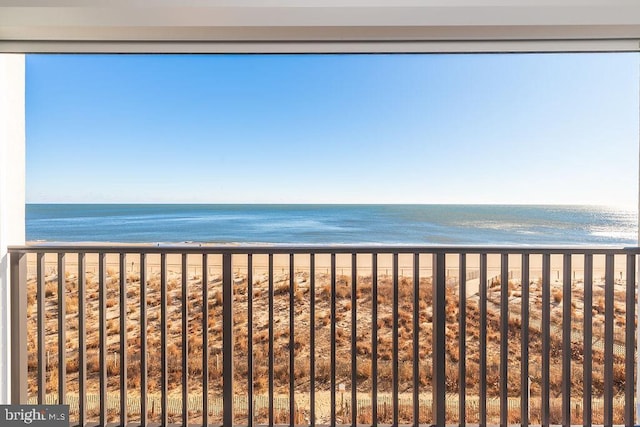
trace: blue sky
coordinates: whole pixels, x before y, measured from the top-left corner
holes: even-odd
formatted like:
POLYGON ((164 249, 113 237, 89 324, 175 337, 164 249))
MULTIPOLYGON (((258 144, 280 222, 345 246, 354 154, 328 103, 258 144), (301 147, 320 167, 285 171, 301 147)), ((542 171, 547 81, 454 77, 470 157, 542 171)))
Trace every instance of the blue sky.
POLYGON ((27 202, 138 203, 537 203, 637 205, 638 169, 640 55, 636 53, 609 54, 303 55, 27 55, 27 202))

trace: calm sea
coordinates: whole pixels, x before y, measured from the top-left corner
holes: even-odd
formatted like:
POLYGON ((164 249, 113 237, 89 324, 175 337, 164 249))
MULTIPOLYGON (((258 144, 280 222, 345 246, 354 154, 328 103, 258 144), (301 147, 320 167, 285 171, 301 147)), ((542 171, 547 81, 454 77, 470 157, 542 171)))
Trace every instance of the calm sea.
POLYGON ((248 243, 343 244, 370 243, 395 244, 449 244, 498 245, 507 244, 544 245, 571 245, 578 244, 601 245, 635 245, 637 238, 637 212, 589 206, 429 205, 239 205, 73 204, 28 204, 26 211, 27 240, 71 242, 105 241, 112 242, 169 242, 248 243))

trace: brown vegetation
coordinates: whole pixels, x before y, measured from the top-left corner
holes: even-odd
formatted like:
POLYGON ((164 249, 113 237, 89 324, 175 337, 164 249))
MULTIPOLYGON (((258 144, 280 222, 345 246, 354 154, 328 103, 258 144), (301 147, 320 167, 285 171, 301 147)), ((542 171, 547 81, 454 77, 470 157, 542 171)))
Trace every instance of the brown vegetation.
MULTIPOLYGON (((360 393, 370 393, 374 379, 382 395, 392 390, 393 361, 397 359, 400 393, 411 393, 413 389, 413 360, 417 356, 420 392, 428 395, 432 387, 432 291, 430 278, 420 279, 418 307, 414 310, 414 284, 410 277, 400 277, 398 291, 398 347, 396 359, 393 348, 393 282, 391 277, 380 275, 378 279, 378 299, 373 307, 371 277, 357 277, 356 306, 352 306, 350 276, 338 276, 336 282, 336 382, 346 384, 347 393, 353 388, 360 393), (373 375, 371 319, 374 307, 377 312, 377 379, 373 375), (351 351, 357 359, 357 384, 351 384, 351 351), (414 314, 417 310, 419 333, 413 330, 414 314), (357 325, 351 325, 351 312, 356 309, 357 325), (418 355, 413 355, 413 341, 419 341, 418 355), (352 350, 351 336, 354 326, 356 339, 352 350)), ((330 391, 331 305, 331 283, 328 274, 316 274, 316 295, 310 293, 308 272, 298 272, 292 286, 286 274, 274 276, 273 323, 269 322, 268 278, 259 276, 253 283, 253 386, 255 394, 266 394, 269 386, 269 335, 273 333, 273 361, 274 393, 287 396, 290 375, 294 374, 296 394, 308 392, 311 383, 309 346, 312 324, 315 337, 315 388, 318 393, 330 391), (290 349, 289 292, 294 292, 294 338, 290 349), (289 351, 295 354, 295 366, 289 367, 289 351), (315 319, 310 318, 311 301, 315 304, 315 319)), ((180 274, 170 274, 167 283, 167 325, 166 348, 169 394, 179 394, 182 384, 182 344, 187 342, 189 387, 195 395, 201 392, 204 353, 209 372, 208 384, 215 396, 222 390, 222 321, 223 295, 220 277, 210 275, 207 328, 210 347, 203 349, 202 300, 202 280, 196 275, 188 278, 189 295, 182 295, 180 274), (182 337, 182 304, 187 304, 187 337, 182 337)), ((65 276, 66 325, 66 374, 68 391, 77 393, 79 369, 78 305, 86 305, 87 392, 98 392, 101 359, 105 358, 109 390, 119 390, 120 360, 119 271, 109 270, 106 283, 106 355, 99 354, 98 277, 86 273, 87 297, 79 302, 77 278, 73 275, 65 276)), ((141 382, 140 287, 147 286, 147 368, 149 393, 160 393, 161 353, 160 274, 147 274, 148 282, 141 285, 138 271, 127 275, 127 385, 131 394, 140 393, 141 382)), ((508 282, 510 315, 507 338, 500 335, 500 282, 494 280, 489 287, 487 298, 487 392, 489 397, 499 397, 500 369, 500 341, 508 339, 508 396, 520 397, 521 354, 520 283, 508 282)), ((561 286, 552 287, 550 307, 552 321, 550 390, 554 398, 560 396, 562 385, 562 337, 560 333, 562 322, 571 321, 573 330, 582 330, 582 290, 574 283, 572 294, 572 319, 562 319, 563 290, 561 286)), ((249 319, 247 315, 248 294, 246 276, 240 273, 234 279, 235 389, 240 396, 247 393, 249 319)), ((460 391, 459 364, 459 301, 457 280, 446 283, 446 383, 449 394, 460 391)), ((479 298, 475 295, 467 299, 465 353, 466 375, 464 382, 469 397, 478 395, 480 390, 479 298)), ((56 393, 58 377, 57 335, 58 297, 57 276, 48 276, 45 284, 47 393, 56 393)), ((541 391, 541 336, 539 315, 541 308, 540 283, 530 284, 532 313, 529 332, 529 370, 533 400, 539 399, 541 391)), ((29 392, 37 394, 37 305, 35 279, 28 282, 29 392)), ((584 348, 582 342, 575 340, 571 344, 572 376, 572 398, 579 402, 583 396, 582 369, 584 348)), ((593 346, 593 397, 602 396, 604 354, 601 347, 593 346)), ((595 285, 592 311, 595 336, 601 333, 604 313, 604 293, 601 286, 595 285)), ((614 358, 614 394, 624 393, 624 358, 617 352, 614 358)), ((624 292, 616 287, 616 328, 624 327, 624 292)), ((370 406, 359 411, 359 422, 370 423, 370 406)), ((411 420, 411 408, 401 407, 401 420, 411 420)), ((389 421, 387 409, 379 411, 380 421, 389 421)), ((509 415, 509 422, 519 422, 519 410, 509 415)), ((296 417, 303 419, 309 408, 298 408, 296 417)), ((430 419, 430 408, 422 408, 421 419, 430 419)), ((278 412, 275 420, 288 420, 288 415, 278 412)), ((561 420, 553 405, 552 422, 561 420)), ((582 415, 577 413, 573 419, 579 423, 582 415)), ((457 411, 452 411, 451 420, 457 419, 457 411)), ((470 423, 477 416, 470 413, 470 423)), ((349 409, 342 408, 345 418, 349 409)))

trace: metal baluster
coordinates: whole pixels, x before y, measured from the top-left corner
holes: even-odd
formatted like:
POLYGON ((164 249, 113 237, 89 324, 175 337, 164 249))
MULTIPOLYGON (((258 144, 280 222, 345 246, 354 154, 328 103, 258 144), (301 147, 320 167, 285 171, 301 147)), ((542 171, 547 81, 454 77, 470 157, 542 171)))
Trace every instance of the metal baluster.
POLYGON ((572 291, 571 268, 571 254, 565 253, 563 256, 563 310, 562 357, 562 371, 563 369, 562 390, 563 397, 562 404, 562 420, 563 426, 568 427, 571 425, 571 333, 572 329, 571 314, 571 295, 572 291))
POLYGON ((613 340, 614 308, 614 254, 606 253, 605 270, 605 332, 604 365, 604 425, 607 427, 613 426, 613 340))
POLYGON ((358 423, 357 422, 357 351, 356 345, 357 337, 357 260, 357 253, 352 253, 351 271, 352 275, 351 280, 351 419, 352 427, 356 427, 358 423))
POLYGON ((79 390, 79 426, 85 426, 86 422, 86 409, 87 405, 86 394, 86 368, 87 364, 86 349, 86 282, 85 275, 86 259, 84 253, 78 253, 78 334, 78 348, 79 352, 78 357, 79 370, 78 374, 79 390))
POLYGON ((372 327, 372 341, 371 345, 372 349, 371 355, 372 369, 372 393, 371 395, 372 427, 378 427, 378 422, 377 408, 378 400, 378 333, 377 335, 378 327, 378 270, 377 264, 378 254, 373 252, 372 257, 372 319, 371 323, 372 327))
POLYGON ((202 256, 202 326, 203 342, 202 346, 203 350, 202 359, 202 382, 203 410, 202 419, 203 417, 203 426, 209 426, 209 365, 208 361, 209 357, 209 308, 208 275, 208 256, 205 252, 202 256))
POLYGON ((253 369, 254 365, 253 342, 253 262, 252 254, 248 254, 247 263, 247 318, 248 326, 247 337, 248 345, 247 386, 248 400, 247 409, 248 427, 253 427, 255 415, 254 412, 254 374, 253 369))
POLYGON ((587 253, 584 260, 584 299, 583 340, 584 350, 583 373, 583 425, 592 425, 592 377, 593 373, 592 366, 592 357, 593 329, 592 320, 593 298, 593 254, 587 253))
POLYGON ((479 301, 480 308, 479 331, 479 366, 480 372, 479 383, 479 398, 480 426, 486 427, 487 423, 487 352, 486 348, 487 344, 487 254, 483 252, 480 256, 479 301))
POLYGON ((295 302, 294 259, 294 255, 292 252, 289 256, 289 422, 291 426, 295 426, 295 327, 295 302))
POLYGON ((419 402, 420 390, 419 371, 420 353, 419 355, 420 319, 420 294, 419 296, 420 287, 419 253, 414 253, 413 256, 413 358, 413 427, 419 427, 420 422, 419 417, 419 402))
POLYGON ((433 288, 432 292, 433 298, 433 347, 432 351, 433 357, 433 411, 434 423, 439 426, 444 426, 446 422, 446 355, 445 351, 446 335, 446 287, 445 264, 445 253, 438 252, 433 255, 433 288))
POLYGON ((549 382, 550 378, 550 272, 550 253, 543 254, 542 291, 542 375, 541 379, 542 385, 541 390, 542 400, 541 411, 542 425, 548 427, 550 423, 550 386, 549 382))
POLYGON ((100 339, 99 351, 100 355, 100 425, 106 425, 107 419, 107 353, 106 308, 106 265, 106 253, 99 253, 99 317, 100 339))
POLYGON ((634 358, 635 338, 635 313, 636 287, 635 283, 636 279, 636 255, 631 253, 627 253, 626 258, 627 262, 626 273, 626 307, 625 330, 625 347, 626 351, 625 358, 625 426, 630 427, 634 425, 634 409, 634 374, 635 362, 634 358))
POLYGON ((315 381, 316 376, 315 369, 315 322, 316 318, 315 305, 316 294, 315 289, 315 254, 311 253, 310 256, 310 427, 316 427, 315 390, 316 388, 315 381))
POLYGON ((161 309, 160 318, 161 350, 161 424, 165 427, 168 423, 168 370, 167 347, 167 264, 166 253, 161 253, 161 272, 160 311, 161 309))
POLYGON ((528 427, 529 423, 529 409, 530 405, 529 396, 529 301, 530 291, 529 254, 522 254, 521 298, 521 388, 521 423, 522 427, 528 427))
POLYGON ((128 416, 127 393, 127 353, 128 349, 127 340, 127 298, 126 275, 126 269, 125 265, 126 257, 126 253, 120 253, 119 260, 119 298, 120 330, 120 419, 120 424, 126 427, 128 416))
POLYGON ((330 425, 332 427, 336 427, 336 276, 335 272, 336 266, 336 254, 331 252, 331 305, 330 309, 331 311, 331 325, 330 329, 331 339, 330 369, 331 397, 330 402, 331 402, 330 425))
POLYGON ((58 253, 58 340, 58 404, 67 404, 66 395, 66 331, 67 327, 66 322, 66 282, 65 257, 65 253, 58 253))
POLYGON ((190 298, 189 297, 187 283, 188 268, 187 261, 187 254, 182 254, 181 283, 182 303, 181 307, 182 323, 182 396, 182 422, 183 426, 189 426, 189 409, 188 405, 189 395, 189 377, 188 373, 189 366, 188 362, 189 346, 188 340, 189 334, 189 312, 188 307, 190 298))
POLYGON ((232 272, 232 255, 224 252, 222 261, 223 263, 223 360, 223 425, 233 427, 234 423, 234 365, 233 361, 234 345, 234 319, 233 315, 234 299, 232 272))
POLYGON ((392 350, 392 389, 393 411, 393 426, 399 426, 399 365, 400 361, 399 354, 399 285, 398 275, 399 273, 398 262, 398 253, 393 253, 393 260, 392 264, 393 276, 393 289, 392 312, 393 319, 392 350))
POLYGON ((140 257, 140 335, 141 345, 140 364, 141 378, 140 382, 141 404, 141 426, 146 427, 148 422, 147 398, 148 388, 148 369, 147 364, 148 360, 147 337, 147 294, 146 271, 146 254, 141 252, 140 257))
POLYGON ((274 330, 273 326, 274 320, 274 288, 273 279, 274 273, 273 258, 273 254, 269 253, 269 280, 268 284, 269 304, 268 311, 269 309, 269 360, 268 377, 269 413, 269 427, 274 426, 274 330))
POLYGON ((46 342, 45 338, 46 326, 45 311, 46 297, 45 281, 46 283, 45 272, 45 254, 40 252, 37 255, 37 318, 38 360, 38 404, 44 405, 46 401, 46 368, 46 342))
POLYGON ((509 296, 508 269, 508 253, 501 253, 501 266, 500 289, 501 293, 500 302, 500 423, 502 427, 507 427, 508 421, 508 376, 508 323, 509 317, 508 300, 509 296))

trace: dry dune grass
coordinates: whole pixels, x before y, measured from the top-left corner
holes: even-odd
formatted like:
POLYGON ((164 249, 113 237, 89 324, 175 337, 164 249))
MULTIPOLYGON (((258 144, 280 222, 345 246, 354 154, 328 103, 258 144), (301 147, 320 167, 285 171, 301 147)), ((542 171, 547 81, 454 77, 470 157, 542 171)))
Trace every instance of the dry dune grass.
MULTIPOLYGON (((311 293, 309 272, 297 272, 292 286, 286 273, 274 276, 273 309, 274 389, 275 395, 288 395, 290 374, 295 375, 295 393, 308 393, 311 384, 310 347, 311 324, 315 325, 315 388, 320 395, 330 393, 331 301, 330 275, 317 272, 315 279, 315 294, 311 293), (295 323, 293 341, 294 367, 289 366, 290 336, 289 313, 289 292, 293 292, 295 323), (315 319, 310 318, 311 300, 315 301, 315 319)), ((372 340, 372 277, 358 277, 354 308, 350 275, 339 275, 336 279, 336 382, 344 384, 348 393, 353 387, 360 393, 370 393, 373 381, 372 340), (357 315, 354 349, 357 361, 357 385, 351 385, 351 312, 355 307, 357 315)), ((249 337, 247 305, 251 298, 253 309, 253 387, 256 395, 268 392, 270 326, 268 276, 254 275, 253 292, 249 295, 245 272, 236 272, 234 279, 235 389, 239 395, 247 395, 249 337)), ((202 393, 203 357, 203 320, 202 279, 197 275, 188 276, 188 295, 182 295, 180 274, 170 273, 167 282, 167 352, 169 395, 180 395, 182 384, 182 307, 186 303, 188 314, 188 372, 190 393, 202 393)), ((419 334, 414 334, 413 279, 401 277, 398 289, 398 368, 400 393, 407 394, 413 391, 413 341, 418 338, 419 392, 428 394, 432 387, 432 346, 431 279, 420 278, 418 316, 419 334)), ((510 315, 508 337, 500 335, 500 283, 494 280, 488 288, 487 342, 487 393, 490 398, 499 396, 500 340, 509 339, 508 394, 512 397, 520 396, 520 359, 521 321, 519 316, 521 287, 518 282, 508 282, 510 315)), ((378 389, 381 394, 390 393, 392 388, 393 344, 393 282, 391 276, 381 275, 378 279, 377 315, 378 389)), ((139 394, 141 385, 140 274, 132 271, 126 276, 127 302, 127 385, 131 395, 139 394)), ((208 284, 208 383, 213 396, 222 391, 222 283, 219 275, 210 275, 208 284)), ((161 391, 160 275, 148 273, 146 285, 148 366, 148 391, 153 394, 161 391)), ((109 391, 118 391, 120 382, 119 337, 121 325, 119 301, 119 271, 108 270, 106 285, 107 375, 109 391)), ((100 365, 98 315, 98 278, 94 273, 86 273, 87 392, 98 393, 100 365)), ((66 371, 68 392, 78 392, 78 311, 79 307, 77 277, 68 271, 65 278, 66 326, 66 371)), ((445 368, 447 392, 458 393, 461 380, 458 376, 459 357, 458 286, 456 280, 447 283, 445 368)), ((54 272, 45 279, 47 393, 56 393, 58 378, 57 336, 58 302, 57 277, 54 272)), ((467 298, 466 323, 466 376, 463 380, 469 397, 478 396, 480 389, 479 301, 477 295, 467 298)), ((538 413, 534 402, 541 394, 541 333, 535 319, 541 310, 541 282, 535 281, 530 284, 532 318, 529 333, 529 349, 533 422, 538 413)), ((550 305, 552 328, 561 328, 562 322, 570 320, 574 330, 582 331, 583 312, 581 283, 573 284, 571 319, 562 319, 562 285, 552 285, 550 305)), ((29 393, 37 394, 37 355, 36 284, 33 278, 28 284, 29 393)), ((562 383, 562 336, 552 332, 550 386, 552 398, 560 398, 562 383)), ((572 339, 572 398, 581 401, 583 392, 582 376, 583 342, 572 339)), ((604 384, 604 355, 601 347, 593 346, 593 397, 602 396, 604 384)), ((603 333, 604 293, 602 286, 594 284, 593 329, 595 338, 603 333)), ((622 394, 624 387, 624 358, 617 353, 614 358, 614 394, 622 394)), ((619 283, 616 287, 615 328, 624 328, 624 286, 619 283)), ((358 417, 361 423, 371 422, 370 407, 361 409, 358 417)), ((401 420, 411 420, 411 408, 401 407, 401 420)), ((519 422, 519 409, 509 413, 509 422, 519 422)), ((560 411, 552 404, 552 421, 560 421, 560 411)), ((288 413, 277 412, 276 421, 288 421, 288 413)), ((390 420, 387 411, 378 411, 381 422, 390 420)), ((302 420, 308 415, 308 406, 295 415, 302 420)), ((430 419, 430 409, 422 408, 421 419, 430 419)), ((616 408, 616 423, 622 423, 622 409, 616 408)), ((257 420, 266 420, 264 409, 258 409, 257 420)), ((580 423, 582 414, 577 411, 573 421, 580 423)), ((450 420, 457 420, 457 411, 452 411, 450 420)), ((471 423, 477 416, 469 413, 471 423)))

